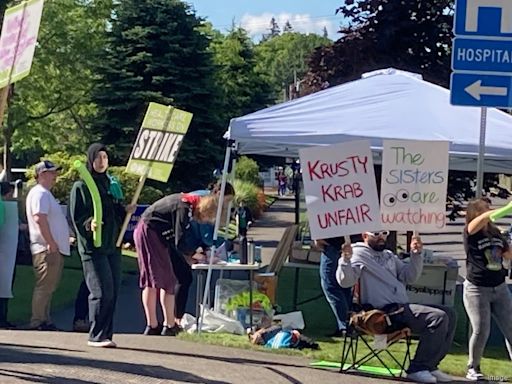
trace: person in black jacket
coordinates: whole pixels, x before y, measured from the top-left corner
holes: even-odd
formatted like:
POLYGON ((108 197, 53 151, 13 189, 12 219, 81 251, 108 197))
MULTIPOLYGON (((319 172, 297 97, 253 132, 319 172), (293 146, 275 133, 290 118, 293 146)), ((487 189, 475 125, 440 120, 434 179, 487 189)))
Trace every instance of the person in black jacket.
POLYGON ((102 204, 103 225, 101 247, 95 247, 93 243, 93 232, 98 225, 93 218, 93 207, 91 195, 87 186, 83 181, 78 181, 73 185, 69 201, 71 219, 77 238, 78 249, 82 262, 86 285, 90 292, 89 297, 89 312, 90 328, 88 345, 94 347, 117 347, 112 340, 113 334, 113 319, 120 282, 121 268, 121 250, 115 245, 123 219, 127 211, 133 213, 134 207, 129 205, 126 209, 122 204, 122 199, 117 183, 106 173, 109 165, 107 148, 101 143, 93 143, 87 151, 87 167, 98 189, 102 204))
POLYGON ((187 194, 173 194, 164 197, 154 203, 145 210, 134 232, 134 240, 137 251, 140 276, 139 284, 142 291, 142 300, 146 317, 147 325, 143 335, 155 335, 174 336, 180 331, 179 322, 184 313, 190 285, 192 281, 191 261, 187 256, 192 255, 195 250, 188 247, 186 239, 191 229, 191 220, 195 220, 201 223, 212 223, 215 219, 219 197, 218 195, 210 195, 202 196, 187 194), (156 305, 159 296, 164 318, 164 324, 158 324, 156 313, 156 305))

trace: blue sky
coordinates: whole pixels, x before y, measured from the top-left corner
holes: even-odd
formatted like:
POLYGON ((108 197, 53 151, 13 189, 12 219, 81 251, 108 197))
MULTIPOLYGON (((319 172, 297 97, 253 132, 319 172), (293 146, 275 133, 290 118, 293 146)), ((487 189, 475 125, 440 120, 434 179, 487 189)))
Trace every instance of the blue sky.
POLYGON ((215 28, 224 33, 231 27, 232 21, 248 30, 251 36, 257 40, 267 31, 271 17, 275 17, 281 29, 288 19, 295 31, 306 33, 316 33, 321 34, 324 26, 327 28, 329 37, 335 41, 338 37, 337 31, 341 20, 341 15, 335 15, 335 10, 342 4, 342 0, 240 0, 184 0, 192 5, 198 15, 205 18, 213 24, 215 28))

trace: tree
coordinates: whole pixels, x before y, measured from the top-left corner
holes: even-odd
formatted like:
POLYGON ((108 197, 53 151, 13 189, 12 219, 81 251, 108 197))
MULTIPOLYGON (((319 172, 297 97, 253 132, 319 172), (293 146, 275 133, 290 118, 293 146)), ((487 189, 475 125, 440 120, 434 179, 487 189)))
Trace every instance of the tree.
POLYGON ((276 17, 272 17, 270 21, 270 27, 268 28, 269 32, 268 34, 263 34, 262 38, 262 42, 273 38, 280 35, 281 31, 279 26, 275 18, 276 17))
POLYGON ((290 20, 287 20, 283 29, 283 33, 293 32, 293 28, 290 22, 288 21, 290 20))
POLYGON ((96 110, 90 99, 93 80, 95 76, 93 69, 100 49, 104 43, 105 23, 111 8, 111 0, 86 1, 76 0, 45 2, 36 49, 30 75, 13 85, 14 91, 10 100, 7 119, 3 132, 4 153, 8 169, 10 165, 10 154, 11 148, 18 160, 22 160, 24 165, 35 161, 44 153, 58 150, 67 150, 72 152, 83 151, 88 136, 87 123, 96 110))
POLYGON ((305 81, 309 92, 315 91, 330 85, 334 85, 360 78, 362 73, 380 68, 393 67, 422 74, 426 80, 445 86, 449 84, 450 66, 450 51, 452 35, 453 7, 453 0, 433 0, 426 2, 414 0, 391 1, 359 0, 350 0, 336 11, 348 22, 348 26, 342 29, 342 37, 331 46, 321 48, 315 51, 309 64, 310 70, 305 81))
POLYGON ((221 108, 223 124, 227 126, 232 117, 240 116, 263 108, 272 103, 271 88, 260 73, 256 72, 256 61, 253 43, 244 29, 238 27, 233 29, 225 36, 218 36, 212 41, 211 48, 214 55, 214 60, 216 67, 215 76, 217 88, 220 92, 220 99, 224 102, 221 108))
POLYGON ((330 40, 314 34, 304 34, 296 32, 290 32, 262 42, 256 46, 255 50, 257 54, 257 71, 263 74, 272 87, 272 95, 275 100, 283 101, 288 98, 282 97, 282 89, 302 78, 309 69, 307 64, 310 56, 317 47, 331 45, 330 40))
POLYGON ((209 49, 209 36, 205 33, 203 20, 197 17, 188 4, 177 0, 126 0, 117 3, 110 24, 109 40, 99 69, 100 79, 95 97, 100 114, 94 128, 95 133, 105 144, 115 146, 113 162, 125 164, 128 158, 147 106, 150 101, 171 105, 195 114, 186 136, 170 180, 175 188, 184 189, 197 187, 206 184, 212 171, 222 160, 224 143, 222 137, 225 128, 218 120, 218 99, 214 81, 214 69, 212 55, 209 49))

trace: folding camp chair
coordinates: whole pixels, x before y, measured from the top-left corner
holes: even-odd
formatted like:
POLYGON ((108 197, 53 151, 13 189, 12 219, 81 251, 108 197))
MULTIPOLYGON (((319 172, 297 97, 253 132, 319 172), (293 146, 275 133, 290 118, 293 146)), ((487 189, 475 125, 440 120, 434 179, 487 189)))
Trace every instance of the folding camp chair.
MULTIPOLYGON (((341 361, 340 373, 347 373, 355 370, 364 373, 372 373, 367 370, 363 369, 364 364, 373 359, 377 359, 383 367, 385 372, 389 373, 392 377, 397 378, 402 377, 411 359, 410 351, 411 341, 411 330, 405 327, 391 333, 385 334, 386 340, 386 346, 383 348, 376 347, 371 341, 366 340, 365 336, 380 337, 367 330, 355 327, 353 319, 361 312, 351 312, 350 319, 344 338, 341 361), (403 339, 406 344, 406 349, 403 359, 400 361, 388 348, 392 345, 397 343, 403 339), (380 355, 384 353, 388 355, 398 365, 399 369, 398 373, 394 370, 384 361, 380 355), (369 350, 363 357, 358 357, 358 349, 360 340, 369 350)), ((359 301, 359 284, 355 285, 354 290, 355 302, 359 301)))

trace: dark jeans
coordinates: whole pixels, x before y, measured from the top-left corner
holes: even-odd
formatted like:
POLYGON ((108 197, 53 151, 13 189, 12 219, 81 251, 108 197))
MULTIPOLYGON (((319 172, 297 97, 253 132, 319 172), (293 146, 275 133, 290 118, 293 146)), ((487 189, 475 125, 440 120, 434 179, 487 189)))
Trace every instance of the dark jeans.
POLYGON ((414 357, 407 372, 412 373, 424 370, 432 371, 438 369, 438 365, 449 351, 454 337, 456 325, 456 313, 452 308, 448 307, 432 305, 428 306, 416 304, 408 304, 404 306, 404 311, 401 315, 397 316, 396 320, 411 329, 412 333, 419 336, 419 343, 414 357))
POLYGON ((336 279, 336 272, 340 255, 339 250, 334 247, 327 245, 321 255, 320 264, 320 270, 321 286, 327 301, 331 307, 336 320, 338 330, 342 330, 346 329, 346 325, 348 313, 352 299, 351 288, 342 288, 338 283, 336 279))
POLYGON ((175 318, 181 319, 185 313, 185 311, 189 293, 189 289, 192 283, 192 271, 190 265, 186 261, 182 255, 175 252, 171 251, 171 261, 173 268, 174 273, 176 277, 177 281, 175 292, 175 318))
POLYGON ((114 251, 107 254, 103 253, 94 254, 91 260, 82 261, 85 280, 88 288, 90 292, 89 297, 89 318, 91 325, 89 336, 89 341, 95 341, 112 340, 113 332, 113 318, 120 284, 121 266, 121 255, 119 251, 114 251))
POLYGON ((90 293, 86 283, 85 278, 84 278, 77 292, 77 295, 75 301, 75 310, 74 321, 81 320, 88 321, 88 315, 89 309, 88 298, 90 293))

